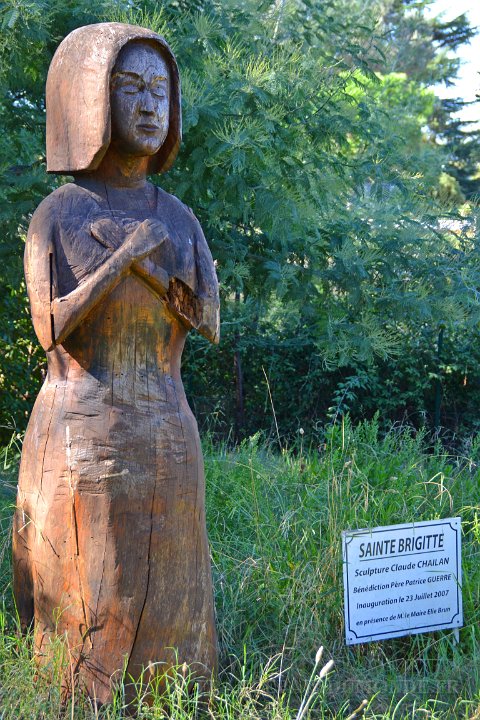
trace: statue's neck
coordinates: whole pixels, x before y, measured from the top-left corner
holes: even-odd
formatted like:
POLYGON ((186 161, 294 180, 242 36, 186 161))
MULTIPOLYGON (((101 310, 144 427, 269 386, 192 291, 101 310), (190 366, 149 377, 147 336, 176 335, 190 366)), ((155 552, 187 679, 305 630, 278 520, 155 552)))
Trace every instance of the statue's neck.
POLYGON ((149 156, 139 157, 118 152, 114 146, 111 144, 99 167, 91 173, 88 173, 88 177, 103 182, 107 185, 118 187, 133 188, 139 188, 146 184, 149 156))

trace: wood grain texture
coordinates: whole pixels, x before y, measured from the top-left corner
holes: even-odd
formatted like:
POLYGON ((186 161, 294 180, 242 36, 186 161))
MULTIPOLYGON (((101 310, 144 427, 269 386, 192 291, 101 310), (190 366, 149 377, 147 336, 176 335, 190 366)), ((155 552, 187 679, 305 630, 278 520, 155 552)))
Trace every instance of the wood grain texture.
POLYGON ((111 124, 109 94, 111 73, 119 52, 129 42, 143 39, 157 45, 168 61, 172 78, 170 98, 170 124, 168 136, 156 154, 149 158, 149 173, 166 172, 174 163, 181 141, 181 89, 177 64, 174 55, 163 37, 145 28, 119 23, 99 23, 78 28, 68 35, 59 46, 50 65, 46 87, 47 122, 46 127, 47 159, 47 171, 54 173, 74 173, 98 168, 109 146, 111 135, 111 124))
MULTIPOLYGON (((205 518, 203 461, 196 422, 187 403, 180 374, 181 356, 188 330, 195 328, 213 342, 219 342, 218 287, 213 261, 198 221, 180 201, 144 180, 152 155, 129 155, 122 150, 123 128, 118 128, 98 168, 61 187, 42 202, 32 218, 25 253, 25 271, 34 327, 48 358, 48 375, 32 411, 23 449, 13 535, 14 591, 23 627, 34 624, 36 654, 40 664, 48 659, 53 635, 65 635, 73 659, 64 681, 68 693, 71 679, 102 703, 111 699, 112 682, 119 680, 123 668, 136 679, 147 665, 158 673, 178 662, 191 664, 200 676, 209 677, 216 667, 217 653, 211 573, 205 518)), ((119 72, 136 71, 141 89, 131 95, 133 126, 140 147, 150 147, 155 130, 147 126, 157 123, 151 67, 151 51, 139 48, 108 61, 119 72)))

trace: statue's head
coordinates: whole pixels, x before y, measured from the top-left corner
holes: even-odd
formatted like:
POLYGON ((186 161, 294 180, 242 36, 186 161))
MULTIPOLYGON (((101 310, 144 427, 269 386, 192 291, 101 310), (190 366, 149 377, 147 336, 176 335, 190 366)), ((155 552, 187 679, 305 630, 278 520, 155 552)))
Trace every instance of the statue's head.
POLYGON ((47 171, 72 174, 97 170, 111 143, 120 151, 139 157, 149 156, 149 173, 167 171, 174 161, 181 139, 181 121, 180 86, 176 61, 169 47, 162 37, 144 28, 116 23, 103 23, 79 28, 68 35, 59 46, 51 63, 47 81, 47 171))
POLYGON ((131 41, 124 46, 118 56, 112 73, 110 91, 111 125, 111 144, 115 145, 122 152, 139 157, 155 155, 161 148, 167 136, 169 127, 170 75, 167 62, 160 53, 158 48, 144 41, 131 41))

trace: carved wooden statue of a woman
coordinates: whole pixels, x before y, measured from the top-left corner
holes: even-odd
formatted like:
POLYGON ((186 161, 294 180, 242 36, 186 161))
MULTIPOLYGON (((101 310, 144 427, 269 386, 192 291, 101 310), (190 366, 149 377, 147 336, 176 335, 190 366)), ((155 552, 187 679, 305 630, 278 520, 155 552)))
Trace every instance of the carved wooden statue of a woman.
POLYGON ((111 697, 112 680, 124 668, 135 679, 148 664, 162 672, 172 664, 186 662, 206 677, 216 668, 216 645, 210 564, 205 522, 203 462, 196 423, 187 403, 180 375, 180 360, 187 333, 192 326, 213 342, 218 342, 218 287, 212 258, 197 219, 179 200, 147 182, 146 174, 168 170, 175 158, 181 138, 180 88, 176 60, 163 38, 145 29, 111 22, 76 29, 61 43, 52 62, 47 83, 47 170, 74 176, 75 182, 62 186, 43 201, 32 218, 26 248, 25 269, 34 327, 48 358, 48 376, 35 403, 24 444, 14 527, 14 591, 22 624, 34 626, 36 652, 40 662, 48 656, 52 634, 67 636, 76 682, 103 703, 111 697))

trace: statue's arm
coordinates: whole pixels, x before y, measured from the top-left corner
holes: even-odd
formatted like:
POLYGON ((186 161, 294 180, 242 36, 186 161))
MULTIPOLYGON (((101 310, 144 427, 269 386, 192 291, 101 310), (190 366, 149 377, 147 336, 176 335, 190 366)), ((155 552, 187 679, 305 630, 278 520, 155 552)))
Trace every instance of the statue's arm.
POLYGON ((164 297, 167 292, 169 284, 169 277, 167 272, 156 264, 151 258, 147 257, 141 261, 133 263, 132 268, 132 273, 138 277, 160 297, 164 297))
POLYGON ((220 331, 219 310, 219 295, 218 282, 212 257, 200 225, 195 217, 195 231, 193 235, 194 243, 194 252, 196 271, 196 286, 194 291, 180 280, 175 277, 171 278, 167 295, 168 304, 187 326, 194 328, 211 342, 217 344, 219 340, 220 331))
POLYGON ((54 238, 44 231, 29 231, 25 254, 25 272, 34 328, 40 342, 45 351, 52 350, 56 345, 61 344, 95 306, 113 289, 127 272, 131 261, 125 249, 121 248, 111 256, 79 286, 66 295, 60 296, 58 290, 57 264, 54 238))
MULTIPOLYGON (((131 268, 132 274, 136 276, 153 291, 162 297, 166 294, 169 282, 169 277, 167 272, 149 257, 143 259, 132 263, 131 268)), ((111 252, 120 247, 125 241, 125 233, 117 224, 109 218, 101 218, 93 223, 90 227, 91 234, 100 244, 111 252)))
POLYGON ((84 319, 116 286, 124 276, 128 273, 132 260, 125 245, 116 251, 95 271, 74 290, 66 295, 53 297, 50 306, 52 329, 52 346, 61 344, 84 319))
POLYGON ((53 215, 40 206, 32 219, 27 239, 25 254, 25 272, 33 322, 36 333, 43 348, 47 351, 62 343, 83 320, 93 308, 97 306, 131 269, 131 265, 142 259, 160 242, 155 224, 147 221, 141 225, 123 245, 112 253, 99 268, 92 273, 80 284, 68 294, 61 296, 59 292, 59 280, 57 273, 55 230, 55 221, 53 215))
POLYGON ((201 334, 213 343, 219 343, 220 335, 220 317, 219 310, 220 306, 218 281, 213 259, 199 222, 195 219, 196 228, 195 239, 195 257, 197 276, 197 295, 200 308, 198 330, 201 334))

